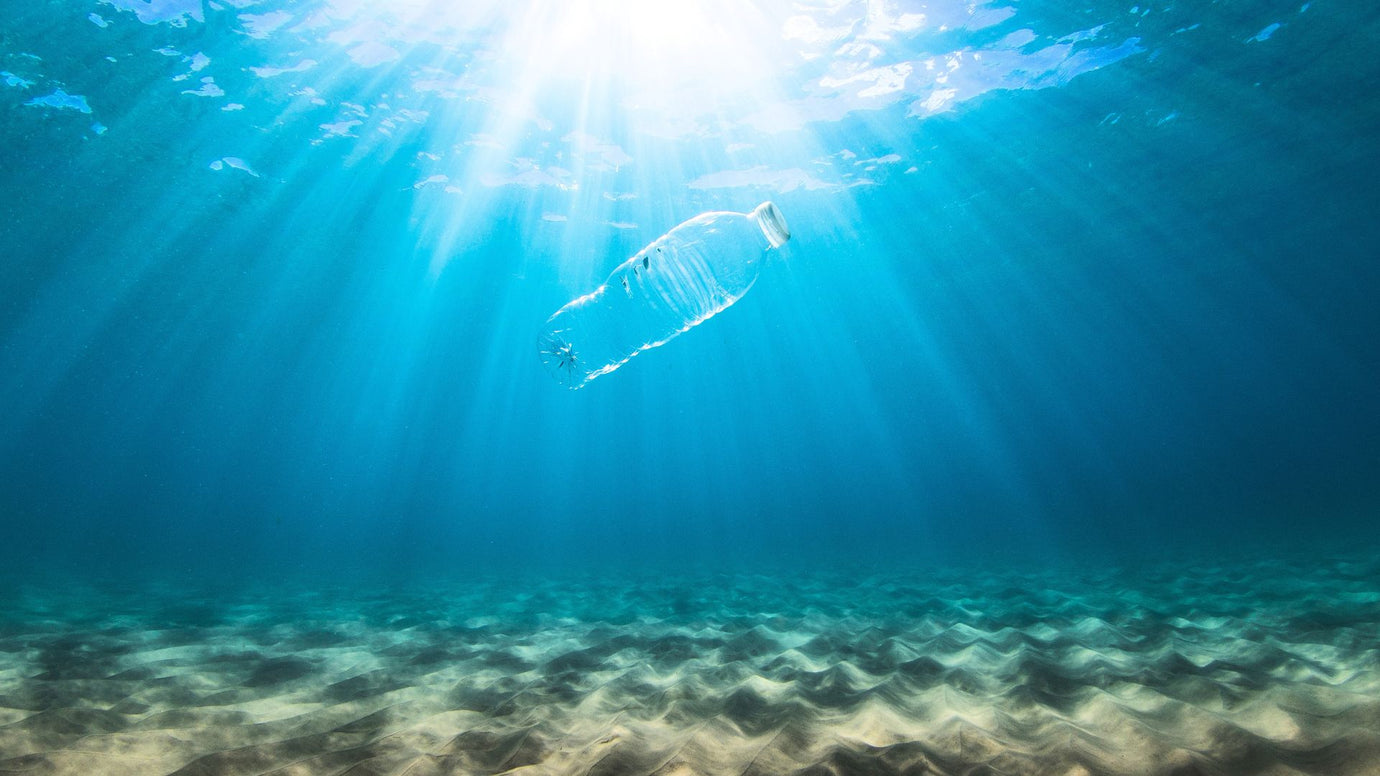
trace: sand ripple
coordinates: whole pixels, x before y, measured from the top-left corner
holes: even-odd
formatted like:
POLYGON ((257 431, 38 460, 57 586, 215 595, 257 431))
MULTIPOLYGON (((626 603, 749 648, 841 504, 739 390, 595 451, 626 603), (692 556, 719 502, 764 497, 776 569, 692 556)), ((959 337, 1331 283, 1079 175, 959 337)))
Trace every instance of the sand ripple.
POLYGON ((389 593, 315 590, 290 594, 12 590, 0 618, 0 774, 283 774, 1060 774, 1380 774, 1380 563, 1353 560, 1040 574, 938 572, 912 576, 730 576, 586 579, 411 586, 389 593))

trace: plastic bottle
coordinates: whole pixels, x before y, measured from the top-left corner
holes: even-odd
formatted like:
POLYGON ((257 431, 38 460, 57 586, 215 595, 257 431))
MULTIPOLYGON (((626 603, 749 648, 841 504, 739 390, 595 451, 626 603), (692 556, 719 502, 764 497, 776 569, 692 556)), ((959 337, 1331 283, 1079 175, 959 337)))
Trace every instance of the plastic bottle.
POLYGON ((619 265, 599 288, 566 304, 550 317, 538 341, 540 360, 561 384, 576 390, 599 376, 612 372, 639 353, 660 346, 733 304, 753 285, 768 251, 784 244, 791 237, 783 216, 772 202, 765 202, 748 214, 731 212, 708 212, 684 222, 619 265))

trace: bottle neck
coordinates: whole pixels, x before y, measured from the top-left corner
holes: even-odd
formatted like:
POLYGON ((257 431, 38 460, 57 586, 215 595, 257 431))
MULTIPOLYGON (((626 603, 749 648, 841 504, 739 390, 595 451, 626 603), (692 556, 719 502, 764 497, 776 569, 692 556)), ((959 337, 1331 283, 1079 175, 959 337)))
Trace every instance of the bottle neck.
POLYGON ((789 240, 791 235, 784 218, 780 211, 771 201, 761 203, 750 215, 757 224, 772 247, 779 248, 789 240))

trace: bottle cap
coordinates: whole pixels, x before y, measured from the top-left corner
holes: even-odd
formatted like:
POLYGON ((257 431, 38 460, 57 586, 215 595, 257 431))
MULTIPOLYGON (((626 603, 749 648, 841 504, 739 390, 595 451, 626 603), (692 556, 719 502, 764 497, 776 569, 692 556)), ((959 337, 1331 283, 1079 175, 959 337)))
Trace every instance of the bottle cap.
POLYGON ((784 218, 780 211, 772 202, 768 201, 759 205, 751 214, 758 224, 772 247, 778 248, 786 243, 790 239, 791 235, 784 218))

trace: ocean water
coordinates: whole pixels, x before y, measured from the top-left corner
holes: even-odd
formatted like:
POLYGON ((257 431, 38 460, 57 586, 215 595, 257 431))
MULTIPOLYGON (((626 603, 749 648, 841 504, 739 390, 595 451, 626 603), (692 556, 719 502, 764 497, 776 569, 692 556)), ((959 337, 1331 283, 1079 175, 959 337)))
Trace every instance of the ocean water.
POLYGON ((0 0, 0 774, 977 774, 1380 774, 1380 143, 1380 13, 1355 3, 808 0, 530 3, 331 0, 0 0), (676 225, 706 211, 747 212, 769 200, 793 233, 735 305, 573 392, 543 370, 537 343, 549 316, 676 225))

